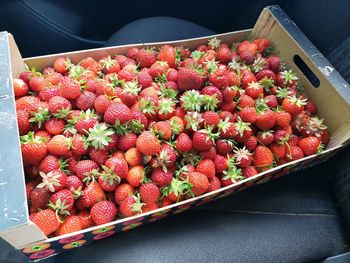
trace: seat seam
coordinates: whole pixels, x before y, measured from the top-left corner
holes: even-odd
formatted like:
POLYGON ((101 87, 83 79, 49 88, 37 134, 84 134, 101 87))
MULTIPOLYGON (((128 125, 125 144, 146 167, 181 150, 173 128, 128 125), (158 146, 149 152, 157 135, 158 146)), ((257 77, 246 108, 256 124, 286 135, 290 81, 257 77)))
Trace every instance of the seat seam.
POLYGON ((257 214, 276 215, 298 216, 313 216, 332 217, 338 217, 338 215, 334 214, 315 213, 298 213, 280 212, 276 212, 260 211, 256 211, 238 210, 231 210, 223 209, 209 208, 209 210, 219 211, 226 212, 238 213, 257 214))

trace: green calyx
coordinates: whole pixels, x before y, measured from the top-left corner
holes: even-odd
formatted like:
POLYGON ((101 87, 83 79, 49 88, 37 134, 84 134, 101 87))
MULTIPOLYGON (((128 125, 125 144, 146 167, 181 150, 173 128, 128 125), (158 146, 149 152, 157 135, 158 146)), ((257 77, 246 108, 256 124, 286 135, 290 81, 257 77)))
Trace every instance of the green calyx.
POLYGON ((197 153, 196 151, 192 151, 190 152, 186 152, 182 154, 182 158, 180 162, 180 165, 184 166, 190 164, 188 165, 196 166, 197 164, 201 159, 201 158, 197 153))
POLYGON ((70 206, 65 204, 66 202, 65 200, 61 201, 61 198, 58 198, 56 201, 56 203, 49 202, 48 207, 55 211, 57 220, 61 223, 63 223, 59 215, 69 216, 70 214, 68 210, 67 210, 69 207, 70 206))
POLYGON ((30 131, 29 133, 20 137, 20 140, 21 144, 36 144, 43 143, 47 141, 47 139, 39 136, 35 136, 33 131, 30 131))
POLYGON ((264 76, 259 82, 259 84, 263 86, 266 91, 269 91, 270 88, 274 87, 274 81, 270 78, 266 76, 264 76))
POLYGON ((260 57, 259 57, 255 59, 251 67, 252 71, 255 73, 256 73, 265 68, 266 66, 266 60, 260 57))
POLYGON ((114 134, 114 131, 108 127, 105 123, 99 124, 101 123, 96 123, 93 128, 89 128, 89 134, 86 140, 88 144, 95 148, 96 149, 103 149, 113 140, 110 136, 114 134))
POLYGON ((173 100, 168 98, 163 98, 158 101, 158 113, 161 114, 165 114, 163 115, 168 116, 166 115, 175 111, 175 104, 173 100))
POLYGON ((48 120, 50 119, 50 114, 48 109, 47 108, 43 109, 44 108, 39 108, 37 112, 35 112, 31 113, 32 117, 33 118, 30 118, 29 122, 33 123, 37 123, 38 127, 41 128, 43 123, 48 120))
POLYGON ((114 171, 114 167, 111 168, 111 169, 104 165, 101 166, 103 170, 100 174, 100 172, 95 172, 93 173, 94 177, 98 176, 102 178, 104 181, 110 185, 112 185, 116 183, 117 185, 120 184, 121 180, 119 176, 114 171))
POLYGON ((138 213, 138 214, 142 213, 142 207, 146 204, 142 203, 141 202, 139 194, 135 194, 137 195, 133 195, 133 197, 135 201, 135 203, 133 203, 131 208, 132 208, 133 211, 138 213))
POLYGON ((217 70, 218 68, 218 61, 212 60, 206 60, 204 63, 209 74, 211 74, 217 70))
POLYGON ((178 199, 179 200, 181 196, 186 194, 190 191, 191 187, 190 182, 189 184, 188 179, 184 180, 180 180, 176 178, 173 178, 169 186, 165 187, 162 188, 161 191, 164 196, 168 196, 171 193, 173 193, 178 199))
POLYGON ((188 129, 192 129, 193 131, 197 131, 201 122, 205 121, 204 120, 201 113, 195 111, 193 112, 187 112, 187 113, 184 118, 186 122, 187 123, 185 128, 188 129))
POLYGON ((86 69, 79 65, 74 65, 72 64, 69 69, 69 77, 76 79, 77 79, 83 76, 86 70, 86 69))
POLYGON ((291 95, 291 91, 287 88, 282 88, 278 87, 277 90, 276 94, 277 98, 283 99, 289 97, 291 95))
POLYGON ((147 114, 155 114, 156 107, 153 101, 148 99, 142 98, 141 98, 139 102, 140 102, 140 108, 142 112, 142 113, 147 114))
POLYGON ((201 59, 205 54, 205 52, 202 52, 198 50, 196 50, 191 53, 191 58, 192 58, 197 61, 201 59))
POLYGON ((294 82, 292 81, 298 80, 298 78, 295 73, 294 73, 292 69, 288 70, 284 70, 282 73, 283 79, 284 79, 284 83, 283 83, 284 85, 289 84, 294 82))
POLYGON ((57 117, 55 118, 66 119, 68 115, 72 112, 69 108, 63 108, 59 110, 58 109, 57 113, 53 114, 53 116, 57 117))
POLYGON ((229 121, 229 117, 226 117, 225 120, 220 119, 220 120, 217 127, 218 127, 218 129, 221 133, 221 131, 225 133, 229 131, 229 129, 233 124, 233 123, 229 121))
POLYGON ((180 101, 182 101, 182 107, 187 111, 195 111, 200 112, 201 106, 203 102, 203 95, 201 94, 196 90, 191 90, 187 91, 181 96, 180 101))
POLYGON ((211 38, 208 42, 208 46, 209 46, 213 49, 218 49, 220 46, 221 40, 220 40, 215 37, 213 38, 211 38))
POLYGON ((210 95, 205 94, 203 97, 202 102, 203 100, 203 106, 204 110, 209 111, 214 111, 217 107, 217 105, 221 102, 217 99, 217 95, 216 94, 210 95))
POLYGON ((232 166, 227 169, 227 170, 223 172, 224 176, 223 179, 225 180, 230 179, 233 183, 238 181, 244 179, 244 176, 242 175, 242 171, 235 166, 232 166))
POLYGON ((177 96, 178 92, 175 90, 171 88, 167 88, 163 85, 161 85, 161 88, 159 92, 158 91, 159 98, 167 98, 173 100, 174 103, 177 102, 177 96))
POLYGON ((138 95, 141 90, 141 87, 139 86, 137 81, 128 81, 130 82, 125 82, 123 86, 123 90, 122 93, 131 93, 133 95, 138 95))
POLYGON ((247 131, 251 131, 250 124, 250 123, 243 122, 240 117, 237 117, 237 121, 234 125, 236 129, 236 130, 240 136, 243 136, 244 132, 247 131))
POLYGON ((214 126, 210 125, 206 127, 207 128, 202 131, 202 132, 206 134, 207 135, 206 138, 207 143, 210 139, 212 141, 215 146, 215 141, 220 137, 220 133, 219 131, 215 132, 213 132, 214 128, 214 126))
POLYGON ((289 97, 290 102, 294 103, 296 106, 300 107, 307 104, 307 100, 306 98, 304 99, 300 98, 302 97, 297 97, 294 95, 291 97, 289 97))

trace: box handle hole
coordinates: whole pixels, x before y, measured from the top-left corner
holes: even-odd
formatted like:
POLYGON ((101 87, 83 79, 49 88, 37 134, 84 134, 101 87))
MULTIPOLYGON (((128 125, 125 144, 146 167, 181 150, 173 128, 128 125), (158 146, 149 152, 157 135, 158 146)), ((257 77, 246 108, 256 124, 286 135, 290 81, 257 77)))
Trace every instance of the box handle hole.
POLYGON ((320 85, 320 81, 316 76, 306 64, 299 55, 294 55, 293 58, 293 60, 296 65, 303 73, 307 78, 313 86, 314 88, 318 88, 320 85))

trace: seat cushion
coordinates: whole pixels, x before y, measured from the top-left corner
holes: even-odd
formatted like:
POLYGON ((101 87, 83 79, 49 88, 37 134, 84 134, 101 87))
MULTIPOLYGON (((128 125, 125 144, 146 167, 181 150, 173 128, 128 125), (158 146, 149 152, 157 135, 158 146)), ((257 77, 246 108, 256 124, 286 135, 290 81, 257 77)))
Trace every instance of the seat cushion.
POLYGON ((203 27, 193 23, 180 19, 169 17, 149 17, 151 18, 140 19, 130 23, 126 25, 119 30, 109 38, 104 46, 109 46, 129 44, 139 43, 156 42, 164 41, 175 40, 205 36, 215 34, 215 32, 203 27))

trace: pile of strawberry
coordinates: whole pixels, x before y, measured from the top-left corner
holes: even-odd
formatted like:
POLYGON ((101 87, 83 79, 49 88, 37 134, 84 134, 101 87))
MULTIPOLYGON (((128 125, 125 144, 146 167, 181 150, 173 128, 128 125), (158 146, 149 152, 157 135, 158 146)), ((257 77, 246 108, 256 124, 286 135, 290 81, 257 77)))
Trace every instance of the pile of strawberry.
POLYGON ((316 116, 317 109, 314 103, 306 97, 293 71, 286 69, 278 56, 272 54, 269 39, 258 39, 229 45, 214 38, 192 52, 184 47, 165 45, 160 48, 132 48, 124 55, 103 58, 97 61, 89 56, 75 65, 66 57, 57 58, 52 67, 46 67, 41 74, 34 70, 21 73, 14 81, 17 115, 26 180, 26 187, 30 210, 30 218, 48 236, 58 236, 152 210, 213 191, 276 166, 320 152, 329 141, 329 134, 322 120, 316 116))

